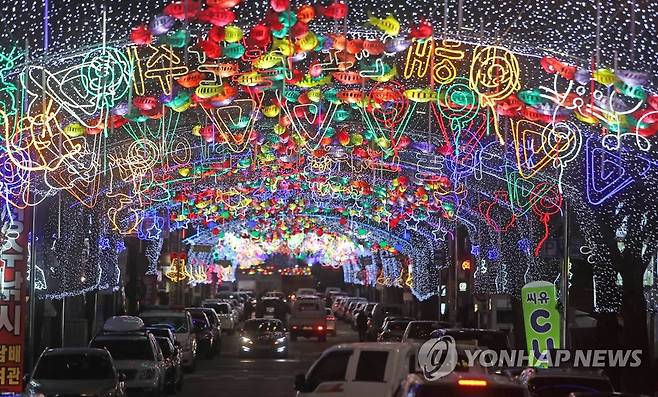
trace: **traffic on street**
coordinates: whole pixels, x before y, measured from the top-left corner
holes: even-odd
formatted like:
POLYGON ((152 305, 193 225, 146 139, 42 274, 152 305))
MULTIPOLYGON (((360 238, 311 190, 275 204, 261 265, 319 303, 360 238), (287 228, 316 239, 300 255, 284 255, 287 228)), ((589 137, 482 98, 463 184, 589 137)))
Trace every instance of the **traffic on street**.
POLYGON ((184 396, 218 395, 254 397, 265 396, 360 396, 366 394, 395 397, 436 396, 530 396, 541 397, 606 396, 613 392, 614 386, 604 372, 589 369, 551 368, 551 373, 532 367, 523 368, 514 364, 485 366, 466 357, 479 349, 501 352, 511 352, 508 332, 491 329, 458 328, 445 321, 417 320, 409 316, 400 305, 388 305, 349 295, 339 289, 329 289, 323 294, 306 287, 288 296, 279 291, 270 291, 256 298, 252 291, 228 292, 203 301, 203 306, 182 308, 167 306, 146 307, 138 316, 113 316, 106 320, 101 330, 86 347, 47 349, 42 354, 28 379, 27 396, 87 395, 124 396, 139 394, 161 397, 168 394, 184 396), (215 308, 225 309, 224 303, 232 308, 230 321, 222 323, 215 308), (436 346, 447 338, 453 345, 443 350, 436 346), (451 367, 447 373, 434 379, 434 374, 447 366, 451 367))

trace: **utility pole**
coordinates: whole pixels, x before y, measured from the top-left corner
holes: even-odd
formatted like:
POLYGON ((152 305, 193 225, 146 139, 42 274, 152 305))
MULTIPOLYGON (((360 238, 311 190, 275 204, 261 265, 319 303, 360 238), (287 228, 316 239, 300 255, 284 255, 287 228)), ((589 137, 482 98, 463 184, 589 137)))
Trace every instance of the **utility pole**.
POLYGON ((458 227, 455 227, 454 235, 453 258, 452 280, 450 280, 450 271, 448 274, 448 283, 450 287, 450 296, 451 304, 449 310, 449 319, 450 323, 454 325, 457 321, 458 295, 458 258, 458 235, 459 237, 458 227))
POLYGON ((563 261, 561 275, 561 290, 562 312, 562 319, 561 348, 564 349, 568 348, 569 339, 568 336, 568 320, 569 280, 569 266, 570 268, 569 259, 569 212, 568 201, 565 197, 564 202, 564 216, 563 257, 563 261))

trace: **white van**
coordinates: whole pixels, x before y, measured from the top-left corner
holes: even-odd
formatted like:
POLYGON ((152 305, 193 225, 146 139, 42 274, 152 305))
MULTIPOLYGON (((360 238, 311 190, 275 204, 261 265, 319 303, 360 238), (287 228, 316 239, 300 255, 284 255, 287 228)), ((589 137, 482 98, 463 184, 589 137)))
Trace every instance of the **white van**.
POLYGON ((365 396, 392 397, 408 374, 414 372, 416 368, 416 347, 410 344, 398 343, 372 343, 367 342, 337 345, 326 350, 321 356, 310 368, 306 374, 299 374, 295 379, 295 387, 297 391, 297 397, 361 397, 365 396))

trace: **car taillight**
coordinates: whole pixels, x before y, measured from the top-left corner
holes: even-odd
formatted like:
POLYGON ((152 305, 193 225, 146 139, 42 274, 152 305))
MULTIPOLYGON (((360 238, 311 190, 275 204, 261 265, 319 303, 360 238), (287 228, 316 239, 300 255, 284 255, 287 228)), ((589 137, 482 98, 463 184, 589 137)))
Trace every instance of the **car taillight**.
POLYGON ((325 328, 322 326, 317 326, 317 330, 320 331, 321 331, 325 328))
POLYGON ((295 326, 292 326, 293 331, 294 330, 298 329, 298 326, 294 325, 295 326))
POLYGON ((487 382, 486 380, 474 379, 462 379, 458 380, 458 386, 477 387, 485 387, 487 386, 487 382))

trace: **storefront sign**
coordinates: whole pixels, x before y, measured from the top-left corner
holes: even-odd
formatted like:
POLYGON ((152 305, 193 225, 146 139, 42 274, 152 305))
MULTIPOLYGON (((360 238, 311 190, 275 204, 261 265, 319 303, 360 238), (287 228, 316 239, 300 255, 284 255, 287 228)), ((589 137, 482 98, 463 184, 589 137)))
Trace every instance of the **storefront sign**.
POLYGON ((560 348, 560 315, 557 309, 556 289, 553 283, 542 281, 537 281, 526 284, 522 289, 522 302, 526 336, 528 353, 530 357, 530 364, 536 366, 544 366, 548 363, 547 354, 549 351, 560 348))

